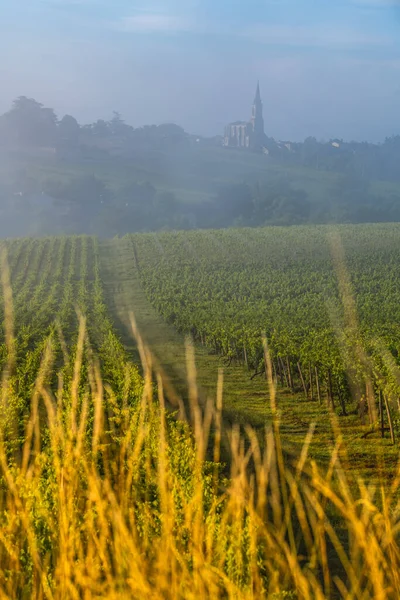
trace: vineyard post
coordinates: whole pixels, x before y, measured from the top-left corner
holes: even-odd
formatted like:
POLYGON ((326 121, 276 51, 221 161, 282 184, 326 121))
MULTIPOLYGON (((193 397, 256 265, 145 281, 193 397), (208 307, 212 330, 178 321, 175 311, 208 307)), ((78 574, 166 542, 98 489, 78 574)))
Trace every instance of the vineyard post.
POLYGON ((328 383, 327 387, 328 401, 328 405, 331 405, 333 410, 335 409, 335 405, 333 396, 332 383, 331 371, 328 368, 327 383, 328 383))
MULTIPOLYGON (((289 382, 287 374, 285 368, 284 363, 282 358, 279 358, 281 367, 282 375, 283 373, 284 382, 285 382, 287 387, 289 388, 289 382)), ((282 383, 282 387, 284 384, 285 383, 282 383)))
POLYGON ((297 366, 302 384, 306 400, 307 398, 308 400, 308 394, 307 389, 303 375, 301 368, 300 362, 297 362, 297 366))
POLYGON ((310 398, 313 402, 314 398, 314 390, 313 383, 312 370, 311 361, 309 364, 309 382, 310 394, 310 398))
POLYGON ((273 361, 272 366, 274 374, 274 381, 276 386, 278 385, 279 369, 279 362, 277 361, 273 361))
POLYGON ((379 390, 379 408, 381 427, 381 437, 384 438, 384 412, 382 396, 382 392, 383 391, 379 390))
POLYGON ((271 371, 272 379, 274 383, 277 381, 277 374, 274 361, 270 357, 271 365, 271 371))
POLYGON ((278 360, 277 358, 279 371, 280 380, 282 388, 284 387, 285 381, 285 374, 281 359, 278 355, 278 360))
POLYGON ((388 422, 390 431, 391 439, 392 443, 395 444, 395 437, 394 432, 393 423, 391 415, 390 407, 388 402, 387 395, 383 395, 385 403, 386 410, 388 418, 388 422))
POLYGON ((286 360, 288 379, 289 387, 293 393, 293 381, 289 356, 286 356, 286 360))
POLYGON ((317 391, 317 395, 320 406, 321 404, 321 400, 320 385, 318 373, 318 369, 316 366, 315 369, 316 385, 317 391))
POLYGON ((369 417, 371 426, 372 425, 377 421, 376 409, 374 391, 372 385, 370 381, 367 381, 366 386, 366 396, 368 405, 369 417))

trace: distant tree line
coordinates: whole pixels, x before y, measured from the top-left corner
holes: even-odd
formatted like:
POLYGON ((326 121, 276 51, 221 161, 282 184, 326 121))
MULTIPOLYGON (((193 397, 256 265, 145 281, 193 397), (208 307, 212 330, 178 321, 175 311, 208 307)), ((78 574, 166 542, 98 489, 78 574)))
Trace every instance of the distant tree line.
POLYGON ((100 120, 82 127, 71 114, 58 119, 54 111, 29 98, 19 97, 14 102, 10 110, 0 117, 0 147, 25 151, 51 148, 62 161, 70 158, 73 165, 84 163, 86 158, 93 162, 102 159, 126 166, 121 157, 127 152, 127 165, 141 164, 145 164, 142 181, 138 182, 141 172, 123 179, 123 183, 112 186, 100 177, 90 173, 86 175, 60 175, 44 181, 31 176, 29 169, 16 172, 7 182, 0 181, 0 236, 55 233, 94 233, 105 236, 120 235, 130 232, 170 229, 211 228, 236 226, 289 225, 301 223, 346 223, 400 221, 400 197, 395 185, 389 184, 382 195, 372 179, 400 180, 400 135, 389 138, 379 145, 333 140, 324 144, 310 137, 301 145, 267 140, 268 160, 338 173, 318 197, 318 202, 285 177, 276 177, 267 182, 215 183, 219 179, 229 181, 231 172, 220 173, 224 166, 206 153, 197 162, 196 153, 185 152, 187 147, 200 141, 173 124, 135 128, 126 124, 119 113, 115 112, 109 121, 100 120), (157 188, 157 176, 172 183, 177 172, 186 176, 189 190, 193 178, 205 183, 203 200, 191 202, 183 200, 170 190, 157 188), (146 172, 154 175, 152 182, 146 182, 146 172))
POLYGON ((136 129, 125 123, 120 114, 115 111, 110 121, 98 120, 93 123, 81 126, 73 116, 66 115, 58 119, 53 109, 45 107, 40 103, 33 99, 22 96, 14 100, 10 110, 0 117, 0 146, 22 149, 43 148, 53 148, 61 157, 93 155, 93 148, 98 149, 97 156, 111 151, 146 146, 150 148, 163 148, 176 144, 182 144, 188 141, 188 136, 182 128, 174 124, 165 124, 158 126, 147 126, 136 129))
MULTIPOLYGON (((100 119, 90 124, 80 125, 72 115, 66 115, 59 119, 52 108, 48 108, 33 99, 22 96, 14 100, 10 110, 0 117, 0 146, 24 148, 53 148, 60 157, 98 158, 112 154, 119 155, 138 149, 142 150, 168 150, 175 146, 189 145, 192 137, 176 124, 153 125, 137 128, 127 124, 118 112, 114 112, 112 118, 108 121, 100 119)), ((303 142, 280 142, 267 137, 265 141, 265 149, 271 159, 279 163, 309 167, 313 169, 331 171, 354 176, 364 180, 376 179, 400 181, 400 135, 393 135, 380 144, 333 139, 326 141, 319 141, 314 137, 309 137, 303 142)))
POLYGON ((334 180, 333 184, 318 198, 318 202, 312 201, 305 190, 296 188, 284 178, 278 178, 268 183, 251 185, 247 184, 235 184, 223 186, 214 201, 210 203, 207 211, 221 227, 234 225, 239 226, 287 225, 311 223, 319 224, 326 223, 400 222, 400 192, 396 191, 381 193, 377 193, 369 181, 351 173, 342 175, 334 180))
POLYGON ((338 139, 333 139, 326 141, 319 141, 314 137, 307 137, 304 142, 293 143, 289 142, 278 142, 267 138, 266 147, 270 156, 281 163, 289 165, 297 165, 323 171, 330 171, 352 175, 364 180, 385 180, 400 181, 400 170, 398 166, 400 162, 400 135, 394 135, 386 138, 382 144, 352 141, 348 142, 338 139))

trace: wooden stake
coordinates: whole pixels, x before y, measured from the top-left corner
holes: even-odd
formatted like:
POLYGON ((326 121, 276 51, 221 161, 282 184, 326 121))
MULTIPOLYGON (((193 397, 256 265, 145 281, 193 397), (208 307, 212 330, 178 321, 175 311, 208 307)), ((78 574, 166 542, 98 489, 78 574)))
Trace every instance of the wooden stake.
POLYGON ((320 385, 318 373, 318 369, 316 366, 315 369, 316 385, 317 391, 317 395, 320 406, 321 404, 321 400, 320 385))
POLYGON ((387 397, 388 396, 384 395, 384 399, 387 413, 389 426, 391 438, 393 445, 395 445, 395 436, 394 432, 393 423, 391 415, 391 413, 387 397))
POLYGON ((313 383, 312 370, 311 363, 309 363, 309 382, 310 394, 310 398, 313 402, 314 398, 314 392, 313 383))
POLYGON ((333 396, 332 383, 331 372, 328 368, 328 384, 327 388, 328 394, 328 404, 330 403, 332 407, 332 409, 335 409, 335 405, 333 396))
POLYGON ((298 362, 297 361, 297 366, 302 384, 306 400, 307 398, 308 400, 308 394, 306 386, 302 372, 300 363, 298 362))
POLYGON ((286 386, 289 387, 289 383, 288 379, 284 365, 283 361, 280 357, 280 363, 283 376, 286 383, 286 386))
POLYGON ((288 380, 289 386, 292 392, 293 392, 293 381, 289 356, 287 356, 286 359, 287 368, 288 376, 288 380))
POLYGON ((382 392, 383 391, 379 390, 379 409, 381 425, 381 437, 384 438, 384 412, 382 396, 382 392))

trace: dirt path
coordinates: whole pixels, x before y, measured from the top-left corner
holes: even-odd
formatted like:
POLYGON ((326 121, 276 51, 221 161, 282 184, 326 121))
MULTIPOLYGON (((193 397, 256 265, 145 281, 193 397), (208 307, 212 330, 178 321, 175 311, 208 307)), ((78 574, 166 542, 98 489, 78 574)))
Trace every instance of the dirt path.
MULTIPOLYGON (((148 301, 141 286, 130 245, 124 240, 108 240, 101 243, 101 261, 102 275, 107 304, 116 322, 117 328, 128 350, 137 361, 138 356, 129 321, 129 313, 133 312, 142 336, 180 396, 186 397, 186 382, 187 378, 185 340, 173 327, 165 323, 148 301)), ((268 395, 265 379, 259 377, 251 382, 249 371, 239 366, 226 366, 224 361, 201 346, 195 345, 195 357, 199 386, 203 396, 215 397, 219 369, 224 368, 224 403, 228 420, 244 423, 250 423, 257 427, 263 426, 269 419, 268 395)))

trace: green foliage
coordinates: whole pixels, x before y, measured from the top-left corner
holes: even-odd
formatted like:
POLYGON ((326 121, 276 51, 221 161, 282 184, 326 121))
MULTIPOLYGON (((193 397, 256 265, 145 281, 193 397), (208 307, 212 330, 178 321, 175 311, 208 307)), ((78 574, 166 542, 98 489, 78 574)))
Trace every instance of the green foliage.
POLYGON ((355 395, 359 399, 365 392, 366 382, 372 379, 377 388, 398 393, 398 389, 377 345, 390 347, 392 360, 397 363, 400 340, 399 319, 400 298, 395 282, 397 265, 400 258, 397 248, 400 232, 398 225, 382 226, 342 226, 337 231, 339 238, 332 237, 331 229, 320 227, 250 229, 133 236, 131 260, 137 262, 141 279, 149 299, 166 320, 220 354, 244 363, 255 371, 263 370, 264 355, 261 336, 266 334, 274 365, 274 374, 290 387, 316 394, 316 377, 335 408, 335 401, 339 402, 342 414, 346 413, 345 403, 355 395), (342 243, 347 262, 333 260, 342 243), (347 283, 346 262, 349 270, 351 281, 347 283), (355 304, 352 310, 353 293, 355 304))
MULTIPOLYGON (((21 444, 24 434, 25 416, 29 411, 30 400, 34 392, 37 380, 41 372, 43 358, 50 344, 54 364, 63 366, 63 376, 66 381, 71 381, 74 375, 73 366, 78 346, 78 325, 81 314, 87 319, 87 343, 97 352, 101 363, 101 372, 105 382, 112 386, 119 406, 128 399, 133 403, 140 397, 142 386, 139 370, 128 361, 122 344, 116 334, 105 307, 100 275, 98 242, 95 238, 83 237, 54 237, 37 240, 17 240, 7 244, 11 275, 11 284, 14 297, 14 336, 13 350, 17 362, 11 371, 8 383, 14 414, 10 422, 10 408, 5 420, 19 432, 12 442, 15 446, 21 444)), ((83 357, 80 388, 83 395, 89 383, 88 357, 83 357)), ((10 359, 10 351, 5 343, 5 332, 3 332, 0 368, 4 369, 10 359)), ((43 374, 45 380, 56 385, 58 376, 54 373, 43 374)))

